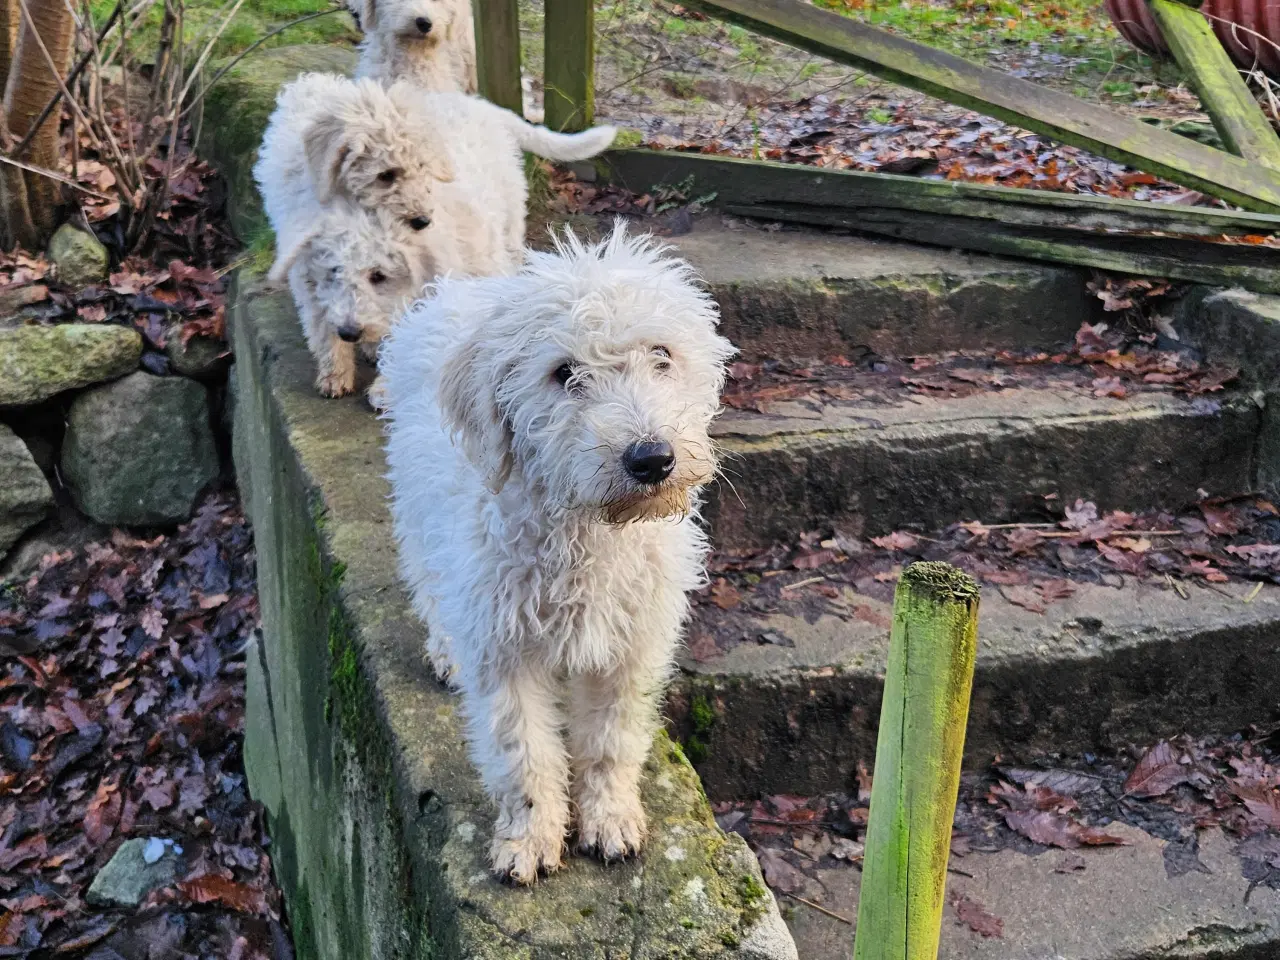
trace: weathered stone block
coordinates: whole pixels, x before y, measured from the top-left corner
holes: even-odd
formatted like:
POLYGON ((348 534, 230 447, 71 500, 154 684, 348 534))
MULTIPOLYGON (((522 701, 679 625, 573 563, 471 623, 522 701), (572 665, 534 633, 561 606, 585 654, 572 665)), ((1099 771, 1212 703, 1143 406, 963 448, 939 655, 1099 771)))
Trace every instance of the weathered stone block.
POLYGON ((45 477, 25 445, 8 427, 0 424, 0 558, 31 527, 44 518, 53 504, 52 492, 45 477))
POLYGON ((78 508, 101 523, 136 525, 177 523, 189 517, 199 495, 219 474, 219 460, 211 428, 207 390, 196 382, 182 378, 161 378, 138 372, 115 383, 81 394, 71 405, 62 455, 63 474, 78 508))
POLYGON ((95 236, 70 224, 62 224, 50 240, 48 251, 50 260, 56 265, 58 280, 65 285, 77 287, 95 283, 103 280, 107 277, 109 265, 108 251, 95 236))
POLYGON ((64 324, 55 326, 26 326, 0 330, 0 407, 12 407, 36 404, 65 391, 115 379, 137 369, 142 350, 142 338, 136 330, 117 325, 64 324))

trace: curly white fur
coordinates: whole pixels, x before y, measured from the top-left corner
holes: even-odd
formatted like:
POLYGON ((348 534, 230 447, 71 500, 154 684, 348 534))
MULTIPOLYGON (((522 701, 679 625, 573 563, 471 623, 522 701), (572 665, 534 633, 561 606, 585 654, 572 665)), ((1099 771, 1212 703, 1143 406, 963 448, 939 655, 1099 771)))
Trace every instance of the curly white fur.
MULTIPOLYGON (((425 94, 411 83, 391 84, 309 73, 283 88, 269 123, 254 171, 280 254, 273 276, 287 275, 318 367, 317 388, 327 396, 341 396, 355 386, 355 342, 376 345, 403 304, 420 292, 423 282, 445 271, 483 276, 517 269, 523 255, 527 190, 520 151, 527 150, 552 159, 580 159, 596 154, 613 140, 613 128, 602 127, 571 136, 532 126, 510 112, 465 94, 425 94)), ((370 399, 377 405, 381 386, 376 384, 370 399)))
POLYGON ((389 81, 406 80, 428 91, 476 93, 477 88, 475 43, 471 0, 347 0, 347 5, 355 14, 364 33, 356 75, 389 81))
POLYGON ((553 253, 532 253, 520 273, 504 277, 443 280, 396 325, 379 354, 389 399, 387 453, 402 571, 429 631, 428 652, 437 671, 460 688, 473 760, 499 809, 491 849, 494 871, 524 884, 560 864, 573 808, 579 846, 610 860, 639 850, 647 827, 638 792, 641 769, 658 722, 657 706, 688 609, 686 593, 704 583, 705 536, 696 522, 699 488, 711 478, 717 465, 708 432, 733 346, 716 334, 717 310, 688 267, 645 238, 628 238, 620 228, 602 244, 587 246, 568 234, 553 253), (669 443, 674 464, 667 479, 643 484, 625 464, 633 443, 669 443))

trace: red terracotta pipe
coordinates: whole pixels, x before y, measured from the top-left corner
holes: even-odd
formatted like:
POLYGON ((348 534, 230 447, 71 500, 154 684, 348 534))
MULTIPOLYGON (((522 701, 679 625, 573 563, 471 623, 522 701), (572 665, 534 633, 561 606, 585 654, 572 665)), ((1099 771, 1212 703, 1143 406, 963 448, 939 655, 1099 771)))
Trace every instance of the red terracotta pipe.
MULTIPOLYGON (((1280 82, 1280 0, 1205 0, 1201 9, 1209 17, 1217 35, 1234 62, 1243 69, 1259 68, 1272 78, 1280 82)), ((1105 8, 1114 25, 1129 42, 1140 49, 1153 54, 1167 54, 1168 50, 1145 0, 1105 0, 1105 8)))

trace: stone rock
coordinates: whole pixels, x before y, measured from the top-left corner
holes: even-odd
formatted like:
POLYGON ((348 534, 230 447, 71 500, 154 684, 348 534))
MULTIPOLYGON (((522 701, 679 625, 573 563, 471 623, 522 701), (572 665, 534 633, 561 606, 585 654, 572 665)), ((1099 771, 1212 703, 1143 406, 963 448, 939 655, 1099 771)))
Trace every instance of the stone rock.
POLYGON ((224 372, 230 361, 230 346, 224 341, 202 336, 193 337, 183 344, 180 324, 174 324, 166 334, 166 353, 173 371, 183 376, 202 380, 216 377, 224 372))
POLYGON ((107 250, 92 234, 65 223, 57 229, 50 241, 48 251, 50 259, 57 267, 57 276, 60 282, 69 286, 80 287, 104 280, 108 276, 109 258, 107 250))
POLYGON ((67 390, 84 387, 118 378, 136 369, 142 350, 142 338, 136 330, 116 325, 65 324, 54 326, 29 326, 0 330, 0 407, 26 406, 38 403, 67 390))
POLYGON ((0 424, 0 558, 31 527, 44 518, 53 504, 52 492, 46 479, 25 445, 8 427, 0 424))
POLYGON ((122 844, 108 863, 94 878, 86 897, 88 904, 103 907, 137 907, 151 891, 175 882, 180 864, 180 849, 171 842, 155 838, 133 838, 122 844))
POLYGON ((94 519, 105 524, 145 525, 177 523, 189 517, 199 494, 219 475, 219 461, 212 431, 207 391, 202 385, 184 378, 160 378, 137 372, 117 382, 87 392, 76 399, 70 409, 62 456, 62 471, 77 507, 94 519))

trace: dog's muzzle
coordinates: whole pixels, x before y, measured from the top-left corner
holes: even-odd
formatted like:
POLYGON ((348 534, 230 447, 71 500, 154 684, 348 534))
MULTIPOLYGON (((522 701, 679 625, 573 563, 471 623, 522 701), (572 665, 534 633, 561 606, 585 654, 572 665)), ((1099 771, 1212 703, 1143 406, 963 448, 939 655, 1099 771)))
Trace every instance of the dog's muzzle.
POLYGON ((433 24, 431 20, 423 15, 415 19, 414 24, 421 35, 425 36, 431 32, 433 24))
POLYGON ((355 343, 360 341, 362 336, 362 331, 360 327, 356 326, 344 326, 338 328, 336 332, 339 338, 343 341, 349 343, 355 343))
POLYGON ((639 483, 646 485, 652 485, 660 483, 670 476, 675 464, 675 454, 671 444, 663 440, 644 440, 633 443, 624 453, 622 459, 624 467, 630 476, 639 483))

